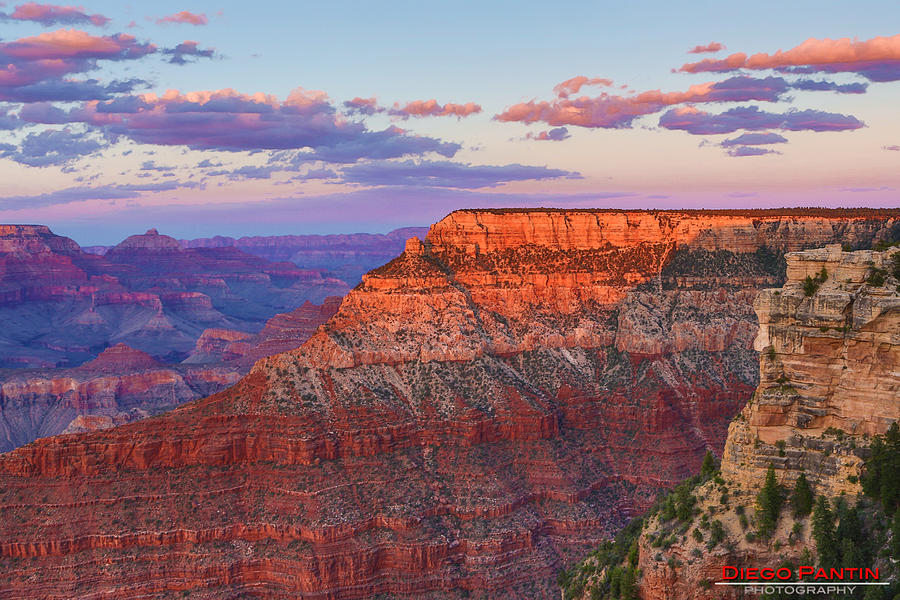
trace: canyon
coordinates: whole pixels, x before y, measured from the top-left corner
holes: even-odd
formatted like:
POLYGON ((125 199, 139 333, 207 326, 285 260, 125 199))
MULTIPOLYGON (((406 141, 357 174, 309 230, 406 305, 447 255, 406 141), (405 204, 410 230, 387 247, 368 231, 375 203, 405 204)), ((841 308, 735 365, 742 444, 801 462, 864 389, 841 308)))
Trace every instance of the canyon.
MULTIPOLYGON (((363 274, 389 261, 403 251, 405 241, 412 237, 424 238, 428 230, 424 227, 405 227, 382 234, 362 233, 348 234, 249 236, 238 238, 226 236, 178 240, 181 247, 188 249, 234 247, 246 253, 274 262, 290 262, 302 268, 323 271, 353 286, 359 282, 363 274)), ((101 255, 110 250, 110 246, 90 246, 83 249, 88 252, 101 255)))
POLYGON ((164 364, 144 352, 120 343, 106 349, 94 359, 74 368, 40 369, 0 369, 0 452, 8 451, 41 437, 107 428, 161 413, 182 403, 215 393, 237 382, 259 358, 298 347, 335 313, 341 301, 341 297, 329 296, 318 306, 308 301, 294 311, 274 315, 257 334, 225 329, 207 329, 200 335, 190 356, 180 364, 164 364))
MULTIPOLYGON (((846 252, 837 244, 821 248, 786 254, 786 285, 762 290, 753 304, 761 326, 754 345, 760 353, 760 382, 752 397, 730 423, 719 474, 691 489, 693 514, 676 518, 655 510, 646 518, 637 541, 637 590, 642 600, 676 600, 742 597, 741 588, 716 588, 711 583, 722 580, 723 567, 770 567, 818 564, 813 518, 784 508, 770 535, 759 535, 758 497, 770 467, 781 489, 791 490, 802 473, 812 490, 837 507, 842 502, 855 503, 869 528, 886 518, 861 495, 864 466, 874 436, 883 436, 900 416, 900 248, 846 252), (721 529, 713 541, 710 523, 715 521, 721 529)), ((602 580, 609 574, 590 559, 569 572, 570 579, 597 572, 566 587, 565 598, 608 598, 602 580)), ((881 569, 881 580, 892 580, 896 574, 888 550, 875 546, 875 557, 864 566, 881 569)), ((863 535, 884 543, 883 535, 869 530, 863 535)), ((843 522, 837 531, 853 531, 843 522)))
POLYGON ((73 240, 53 234, 48 227, 36 225, 1 225, 0 230, 0 424, 0 452, 7 451, 39 437, 124 423, 168 410, 178 404, 220 391, 244 376, 255 358, 299 346, 334 310, 349 286, 326 271, 299 268, 290 263, 269 261, 231 247, 184 249, 178 241, 151 228, 146 234, 131 236, 101 256, 83 251, 73 240), (226 355, 204 352, 203 347, 218 336, 239 340, 226 355))
MULTIPOLYGON (((156 416, 108 429, 43 438, 0 457, 0 597, 40 593, 49 599, 89 594, 124 598, 179 593, 199 598, 241 596, 363 599, 374 596, 553 598, 555 574, 650 506, 658 494, 697 471, 706 450, 722 453, 729 425, 761 382, 754 301, 760 289, 777 287, 803 273, 787 253, 841 242, 857 249, 900 238, 900 212, 871 210, 641 211, 523 209, 456 211, 431 227, 425 239, 410 238, 400 256, 367 274, 302 346, 257 360, 248 374, 231 387, 156 416)), ((241 359, 239 335, 210 333, 195 354, 241 359)), ((756 421, 781 427, 815 411, 776 403, 756 421)), ((845 416, 825 408, 836 423, 845 416)))
POLYGON ((0 367, 48 368, 78 366, 112 345, 120 342, 167 362, 179 362, 189 355, 202 331, 209 328, 229 328, 256 334, 273 315, 295 309, 306 301, 321 303, 325 297, 345 294, 349 285, 318 270, 303 270, 290 263, 274 263, 231 247, 183 249, 177 241, 152 229, 141 235, 131 236, 101 256, 84 252, 73 240, 53 234, 48 227, 36 225, 0 225, 0 319, 5 325, 0 335, 0 367))

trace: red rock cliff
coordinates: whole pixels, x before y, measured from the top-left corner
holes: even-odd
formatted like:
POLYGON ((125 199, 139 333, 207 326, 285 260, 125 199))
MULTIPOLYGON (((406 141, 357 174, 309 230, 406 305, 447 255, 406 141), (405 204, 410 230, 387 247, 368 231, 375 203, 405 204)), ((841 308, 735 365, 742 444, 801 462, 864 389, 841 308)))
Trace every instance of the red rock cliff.
POLYGON ((669 486, 695 471, 706 448, 722 448, 727 424, 757 384, 758 362, 751 345, 756 329, 751 303, 757 289, 778 281, 778 253, 801 244, 819 245, 839 239, 862 246, 886 236, 897 223, 893 213, 813 212, 726 214, 588 211, 461 211, 433 226, 424 244, 410 243, 401 257, 367 275, 331 319, 300 348, 258 362, 249 375, 231 389, 157 417, 100 432, 44 439, 0 457, 0 591, 28 595, 38 588, 47 597, 68 597, 88 585, 96 592, 128 597, 186 590, 201 598, 252 594, 269 597, 364 598, 378 594, 536 598, 557 596, 550 582, 557 568, 613 532, 628 516, 644 509, 660 487, 669 486))
POLYGON ((736 597, 725 590, 709 588, 709 582, 721 580, 722 566, 776 566, 786 559, 797 561, 804 547, 815 551, 808 518, 791 518, 785 513, 768 542, 750 540, 732 508, 743 506, 747 515, 753 515, 756 496, 763 484, 768 466, 773 465, 778 482, 790 489, 802 471, 817 493, 834 498, 845 493, 849 499, 861 491, 858 481, 861 464, 872 435, 884 434, 892 423, 900 419, 900 281, 891 275, 894 259, 900 250, 843 252, 838 244, 824 248, 787 254, 787 282, 782 288, 762 290, 754 304, 761 328, 754 344, 760 352, 760 384, 752 398, 729 426, 721 467, 722 483, 707 483, 696 490, 700 512, 710 511, 724 526, 724 541, 710 551, 689 536, 662 550, 653 540, 671 534, 671 526, 652 518, 640 539, 641 597, 645 600, 679 600, 736 597), (718 500, 724 490, 728 503, 718 500), (791 531, 795 520, 799 530, 791 531))

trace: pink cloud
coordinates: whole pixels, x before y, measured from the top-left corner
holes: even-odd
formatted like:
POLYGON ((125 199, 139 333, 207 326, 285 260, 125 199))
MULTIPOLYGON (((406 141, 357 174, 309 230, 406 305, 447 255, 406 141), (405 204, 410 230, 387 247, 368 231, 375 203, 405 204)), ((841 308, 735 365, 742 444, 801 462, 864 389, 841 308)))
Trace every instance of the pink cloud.
POLYGON ((703 53, 712 53, 720 51, 726 48, 724 44, 717 42, 712 42, 706 45, 700 45, 696 46, 688 51, 688 53, 696 54, 703 53))
POLYGON ((80 30, 70 29, 61 29, 56 31, 44 33, 34 36, 0 44, 0 53, 8 58, 35 61, 42 60, 46 61, 72 59, 104 59, 113 60, 135 58, 155 52, 156 48, 153 44, 137 42, 135 37, 127 34, 118 34, 111 36, 94 36, 80 30))
POLYGON ((743 53, 735 53, 723 59, 708 59, 683 65, 678 71, 691 73, 708 72, 720 72, 741 69, 786 69, 804 72, 856 72, 874 81, 891 81, 900 80, 900 34, 889 37, 877 37, 864 41, 843 38, 835 40, 810 38, 801 44, 786 51, 780 50, 773 54, 759 53, 748 56, 743 53))
POLYGON ((776 76, 760 79, 743 76, 738 76, 719 82, 711 82, 690 86, 687 91, 669 92, 653 90, 634 95, 624 96, 603 93, 597 97, 583 97, 572 99, 564 97, 551 101, 531 101, 514 105, 494 118, 499 121, 531 123, 541 121, 553 126, 572 125, 596 128, 615 128, 630 127, 634 119, 641 116, 658 112, 668 106, 686 103, 755 101, 777 101, 790 88, 785 80, 776 76))
POLYGON ((886 145, 882 147, 884 150, 891 151, 900 152, 900 145, 886 145))
POLYGON ((108 98, 110 94, 127 92, 134 88, 138 80, 102 84, 95 80, 78 81, 65 76, 89 71, 97 67, 97 60, 127 60, 140 58, 157 50, 153 44, 137 42, 133 36, 122 34, 111 36, 93 36, 83 31, 72 29, 63 29, 9 42, 0 42, 0 100, 19 102, 46 101, 50 100, 71 101, 108 98))
POLYGON ((535 134, 530 132, 526 134, 525 139, 529 139, 539 141, 561 141, 571 137, 566 127, 560 127, 549 130, 539 132, 535 134))
POLYGON ((82 7, 60 6, 48 4, 38 4, 33 1, 17 6, 9 17, 11 19, 37 22, 47 26, 57 24, 90 24, 102 26, 108 23, 111 19, 100 14, 86 14, 82 7))
POLYGON ((588 85, 590 86, 597 85, 609 87, 613 84, 612 80, 603 78, 590 78, 583 76, 576 76, 560 83, 553 87, 553 91, 559 97, 567 97, 571 94, 575 94, 579 92, 582 87, 588 85))
MULTIPOLYGON (((297 88, 283 101, 269 94, 242 94, 230 89, 182 93, 173 89, 160 96, 154 93, 119 97, 107 102, 90 101, 66 114, 68 122, 83 122, 102 129, 109 137, 123 136, 139 143, 166 145, 182 145, 197 149, 210 149, 230 151, 261 150, 311 150, 279 159, 290 162, 293 169, 312 160, 351 163, 361 158, 387 159, 434 152, 450 158, 460 149, 459 144, 443 142, 435 138, 410 135, 395 126, 381 131, 370 131, 363 122, 349 120, 337 111, 324 92, 297 88)), ((59 115, 53 114, 47 117, 58 120, 59 115)))
POLYGON ((156 24, 188 24, 198 26, 208 24, 208 19, 206 15, 202 13, 198 14, 187 11, 182 11, 156 20, 156 24))
POLYGON ((481 112, 483 108, 479 105, 471 102, 464 104, 447 103, 442 106, 435 99, 429 100, 419 100, 410 102, 401 108, 397 102, 391 110, 390 114, 404 118, 413 117, 438 116, 455 116, 459 118, 465 117, 481 112))
POLYGON ((378 105, 375 96, 367 98, 356 97, 343 103, 345 108, 350 112, 354 112, 367 115, 371 115, 377 112, 381 112, 385 109, 378 105))

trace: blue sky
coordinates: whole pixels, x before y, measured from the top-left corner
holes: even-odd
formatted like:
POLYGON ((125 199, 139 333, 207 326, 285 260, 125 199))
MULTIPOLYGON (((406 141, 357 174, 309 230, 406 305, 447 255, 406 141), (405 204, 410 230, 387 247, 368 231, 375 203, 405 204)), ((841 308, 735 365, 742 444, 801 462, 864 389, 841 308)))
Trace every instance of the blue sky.
POLYGON ((900 129, 895 111, 900 97, 900 6, 890 2, 624 3, 574 2, 558 8, 542 2, 446 2, 233 2, 85 3, 83 13, 108 17, 106 25, 41 17, 65 9, 54 5, 7 2, 0 25, 0 62, 32 75, 49 68, 35 61, 81 50, 70 71, 43 79, 45 85, 95 80, 96 98, 83 91, 48 95, 0 83, 0 168, 0 222, 43 222, 83 243, 110 243, 151 225, 178 236, 384 231, 396 226, 428 224, 458 207, 512 205, 675 207, 842 205, 897 206, 900 129), (681 69, 684 64, 741 53, 767 55, 763 63, 681 69), (576 76, 605 80, 560 96, 553 87, 576 76), (263 109, 285 124, 259 134, 263 109), (186 10, 201 24, 156 22, 186 10), (368 115, 343 104, 355 98, 375 100, 368 115), (688 54, 688 49, 715 41, 726 47, 718 52, 688 54), (193 41, 180 64, 170 64, 175 47, 193 41), (779 50, 792 57, 790 64, 776 64, 779 50), (222 100, 241 107, 223 114, 222 100))

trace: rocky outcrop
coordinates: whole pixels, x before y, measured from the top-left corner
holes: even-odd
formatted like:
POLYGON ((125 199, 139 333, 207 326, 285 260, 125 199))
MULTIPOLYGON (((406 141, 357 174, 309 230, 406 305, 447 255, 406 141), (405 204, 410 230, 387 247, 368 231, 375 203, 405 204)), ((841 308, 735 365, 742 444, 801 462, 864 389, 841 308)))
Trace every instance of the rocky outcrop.
POLYGON ((124 344, 120 343, 105 350, 94 359, 80 366, 79 369, 86 372, 93 371, 97 372, 104 371, 121 372, 151 369, 162 365, 147 353, 133 349, 124 344))
POLYGON ((432 227, 424 242, 409 241, 400 257, 369 273, 302 347, 257 361, 249 375, 230 389, 145 420, 97 432, 43 439, 0 457, 0 590, 27 596, 39 582, 45 597, 67 597, 88 584, 94 592, 132 598, 182 590, 201 598, 256 594, 274 597, 367 598, 378 594, 534 598, 557 596, 551 581, 557 569, 618 529, 628 517, 644 510, 657 493, 696 471, 706 448, 721 449, 728 423, 757 385, 758 359, 751 345, 756 332, 751 300, 757 288, 780 281, 779 257, 798 242, 819 245, 842 239, 861 246, 890 235, 898 217, 892 212, 767 212, 748 214, 530 210, 522 211, 458 211, 432 227))
POLYGON ((844 252, 836 245, 786 256, 788 281, 783 289, 763 289, 754 304, 761 326, 755 345, 761 356, 760 387, 730 429, 722 466, 723 474, 737 481, 761 482, 768 464, 775 463, 790 482, 803 470, 825 494, 856 493, 860 487, 847 481, 847 475, 857 474, 865 438, 885 433, 889 426, 900 418, 900 320, 900 282, 891 274, 895 256, 900 250, 844 252))
POLYGON ((789 489, 802 471, 818 495, 853 498, 858 492, 861 464, 872 436, 884 434, 890 425, 900 419, 900 323, 900 250, 844 252, 838 244, 823 248, 787 254, 787 281, 782 288, 762 290, 753 304, 761 325, 754 345, 760 353, 760 383, 754 395, 730 425, 721 466, 722 480, 697 487, 698 510, 723 524, 722 542, 710 552, 703 540, 674 536, 663 550, 656 541, 670 535, 673 526, 663 524, 658 516, 650 518, 640 539, 641 598, 645 600, 678 600, 731 597, 725 589, 713 589, 711 582, 722 580, 722 566, 778 566, 785 560, 798 563, 804 550, 814 550, 808 518, 782 519, 768 542, 754 541, 732 507, 743 507, 750 516, 769 465, 774 466, 778 482, 789 489))

